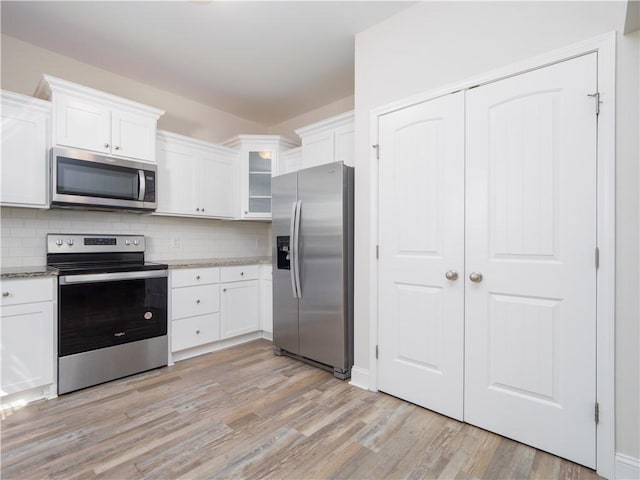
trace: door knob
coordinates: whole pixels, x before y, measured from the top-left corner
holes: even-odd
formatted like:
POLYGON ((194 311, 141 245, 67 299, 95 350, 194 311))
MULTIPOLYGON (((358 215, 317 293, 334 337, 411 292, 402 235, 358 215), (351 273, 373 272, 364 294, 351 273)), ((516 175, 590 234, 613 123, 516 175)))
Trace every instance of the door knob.
POLYGON ((480 273, 476 272, 472 272, 469 276, 469 278, 472 282, 476 283, 480 283, 483 279, 483 275, 480 273))
POLYGON ((450 270, 446 272, 445 276, 447 280, 453 281, 457 280, 459 275, 458 274, 456 271, 450 270))

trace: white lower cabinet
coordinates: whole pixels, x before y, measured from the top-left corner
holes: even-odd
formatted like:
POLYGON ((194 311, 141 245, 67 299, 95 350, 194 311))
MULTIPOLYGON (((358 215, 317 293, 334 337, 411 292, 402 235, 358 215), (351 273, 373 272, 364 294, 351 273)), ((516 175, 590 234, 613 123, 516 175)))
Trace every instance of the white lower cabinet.
POLYGON ((172 271, 171 308, 171 351, 175 352, 199 346, 219 340, 220 336, 220 301, 219 268, 199 268, 172 271))
POLYGON ((221 295, 221 338, 224 339, 260 330, 260 298, 259 269, 258 265, 225 267, 221 269, 222 290, 221 295))
POLYGON ((1 282, 2 300, 0 311, 0 347, 1 357, 0 396, 5 396, 55 384, 55 373, 54 328, 55 323, 54 306, 55 278, 39 278, 37 279, 10 279, 1 282))

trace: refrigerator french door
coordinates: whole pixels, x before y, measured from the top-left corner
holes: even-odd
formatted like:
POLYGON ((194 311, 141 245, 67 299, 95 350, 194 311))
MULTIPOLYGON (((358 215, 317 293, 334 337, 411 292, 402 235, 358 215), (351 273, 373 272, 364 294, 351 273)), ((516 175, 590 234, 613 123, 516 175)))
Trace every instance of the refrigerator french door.
POLYGON ((272 178, 272 219, 274 258, 273 273, 273 340, 276 354, 286 354, 331 370, 337 378, 349 379, 353 358, 353 169, 340 162, 335 162, 272 178))

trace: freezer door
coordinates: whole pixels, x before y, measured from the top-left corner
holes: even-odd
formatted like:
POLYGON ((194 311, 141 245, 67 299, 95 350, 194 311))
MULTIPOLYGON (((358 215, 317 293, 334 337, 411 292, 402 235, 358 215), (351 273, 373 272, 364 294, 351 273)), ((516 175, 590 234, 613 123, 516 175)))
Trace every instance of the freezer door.
POLYGON ((292 281, 292 275, 294 264, 291 257, 291 250, 293 241, 292 232, 292 213, 297 200, 297 173, 292 173, 272 178, 272 212, 273 258, 273 343, 275 347, 297 354, 299 353, 298 332, 298 301, 292 281))
POLYGON ((300 355, 339 369, 349 369, 348 338, 348 320, 345 314, 348 308, 345 261, 345 222, 344 205, 345 189, 343 183, 345 175, 343 163, 333 163, 298 171, 298 191, 300 222, 299 244, 300 260, 300 308, 299 335, 300 355))

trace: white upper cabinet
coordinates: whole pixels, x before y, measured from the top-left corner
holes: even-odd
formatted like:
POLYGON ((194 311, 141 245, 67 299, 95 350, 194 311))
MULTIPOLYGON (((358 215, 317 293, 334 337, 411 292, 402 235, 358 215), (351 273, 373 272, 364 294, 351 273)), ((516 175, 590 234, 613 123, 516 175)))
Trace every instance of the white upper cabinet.
POLYGON ((282 153, 280 159, 279 164, 279 168, 277 174, 280 175, 296 171, 302 168, 302 147, 297 147, 288 150, 282 153))
POLYGON ((239 218, 244 219, 250 219, 271 220, 271 177, 279 173, 279 159, 284 151, 298 146, 286 138, 276 135, 240 135, 224 143, 225 146, 239 150, 240 154, 239 167, 239 196, 240 211, 239 218))
POLYGON ((341 161, 350 166, 354 165, 355 150, 354 139, 354 112, 350 111, 295 130, 296 134, 301 138, 302 146, 302 154, 301 169, 334 162, 341 161))
POLYGON ((38 97, 51 99, 53 111, 52 144, 57 145, 84 149, 107 155, 147 161, 155 161, 155 138, 157 121, 164 111, 50 76, 44 75, 36 91, 38 97))
POLYGON ((0 92, 2 134, 1 141, 0 173, 1 172, 0 205, 39 208, 46 208, 48 204, 48 157, 51 110, 50 103, 42 100, 5 91, 0 92))
POLYGON ((157 138, 158 186, 158 206, 156 214, 218 218, 234 218, 236 214, 235 200, 236 195, 236 169, 238 161, 238 152, 233 150, 165 131, 158 131, 157 138))

